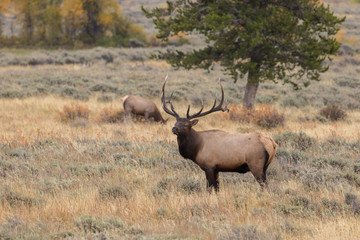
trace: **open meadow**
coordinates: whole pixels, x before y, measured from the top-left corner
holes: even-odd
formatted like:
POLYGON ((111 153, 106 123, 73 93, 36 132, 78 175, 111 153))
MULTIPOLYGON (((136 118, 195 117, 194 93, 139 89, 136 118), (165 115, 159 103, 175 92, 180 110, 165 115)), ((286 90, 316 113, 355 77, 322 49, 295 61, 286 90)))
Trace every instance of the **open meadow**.
POLYGON ((243 82, 235 84, 218 70, 210 74, 205 71, 175 71, 165 63, 150 60, 146 57, 152 49, 106 49, 98 48, 93 50, 58 52, 3 53, 0 75, 0 239, 60 239, 64 238, 113 239, 123 238, 158 239, 194 238, 203 239, 353 239, 360 234, 360 95, 359 68, 350 64, 359 61, 359 55, 338 57, 320 82, 313 83, 309 88, 294 92, 289 86, 263 83, 259 91, 258 102, 269 103, 285 116, 285 123, 269 129, 232 118, 228 113, 218 113, 202 118, 195 128, 201 130, 216 128, 235 133, 257 131, 272 135, 279 145, 278 152, 268 171, 269 188, 263 192, 250 173, 244 174, 220 173, 220 193, 210 195, 205 188, 205 175, 198 166, 179 155, 175 136, 171 132, 174 121, 172 117, 166 125, 139 121, 123 123, 121 97, 129 93, 150 97, 159 107, 161 87, 165 76, 169 74, 167 96, 174 90, 174 104, 181 114, 185 114, 187 103, 192 103, 194 108, 198 108, 202 97, 208 108, 219 91, 218 78, 224 78, 225 97, 230 106, 242 102, 243 82), (320 114, 320 109, 335 103, 347 112, 347 118, 332 122, 320 114), (64 106, 75 109, 83 117, 71 119, 64 117, 64 106), (85 63, 76 63, 77 59, 86 59, 85 63), (41 63, 29 65, 35 59, 41 63), (64 64, 49 63, 62 60, 64 64), (66 63, 71 58, 74 64, 66 63), (5 60, 14 62, 6 65, 5 60))
POLYGON ((258 108, 267 121, 252 121, 242 118, 241 104, 244 92, 245 78, 235 83, 217 67, 210 73, 203 70, 175 70, 164 62, 152 60, 148 56, 158 48, 113 49, 97 48, 85 50, 26 50, 0 49, 0 239, 259 239, 264 240, 291 239, 360 239, 360 27, 357 23, 360 17, 360 4, 339 4, 344 1, 329 1, 339 15, 348 17, 338 37, 342 44, 339 55, 330 64, 330 69, 321 76, 321 81, 311 83, 310 87, 295 91, 289 86, 271 83, 261 83, 257 95, 258 108), (202 98, 206 109, 210 108, 215 97, 220 95, 219 78, 223 80, 225 99, 231 109, 230 113, 215 113, 199 119, 196 130, 220 129, 233 133, 260 132, 272 136, 278 144, 278 151, 268 170, 268 186, 264 192, 251 174, 220 173, 220 192, 207 193, 205 174, 196 164, 180 157, 175 135, 170 131, 176 121, 160 108, 161 86, 168 73, 167 98, 174 91, 173 103, 183 117, 190 102, 194 112, 200 108, 202 98), (153 99, 164 118, 171 117, 165 125, 137 118, 127 122, 123 121, 122 97, 129 93, 153 99), (331 120, 324 109, 329 106, 337 106, 338 120, 331 120), (284 118, 273 118, 273 113, 278 114, 284 118))

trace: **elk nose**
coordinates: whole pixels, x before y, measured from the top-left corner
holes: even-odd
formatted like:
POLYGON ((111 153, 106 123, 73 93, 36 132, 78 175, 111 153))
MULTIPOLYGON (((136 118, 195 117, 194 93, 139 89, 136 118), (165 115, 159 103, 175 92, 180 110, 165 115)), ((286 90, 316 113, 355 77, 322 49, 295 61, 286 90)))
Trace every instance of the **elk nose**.
POLYGON ((178 134, 178 128, 177 127, 173 127, 172 130, 172 131, 174 134, 178 134))

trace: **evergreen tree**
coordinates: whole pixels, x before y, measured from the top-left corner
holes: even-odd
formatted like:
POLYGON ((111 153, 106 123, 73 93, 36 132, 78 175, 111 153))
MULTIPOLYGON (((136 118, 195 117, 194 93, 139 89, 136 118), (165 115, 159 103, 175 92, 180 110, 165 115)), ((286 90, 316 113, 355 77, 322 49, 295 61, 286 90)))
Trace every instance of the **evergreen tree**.
POLYGON ((241 77, 247 76, 247 81, 243 103, 248 109, 253 109, 255 101, 255 97, 260 82, 267 81, 290 83, 296 89, 309 85, 311 80, 319 81, 321 73, 329 69, 324 60, 335 54, 339 48, 339 44, 334 37, 345 18, 338 18, 319 0, 192 0, 167 1, 167 9, 157 8, 150 10, 142 8, 147 17, 152 19, 158 30, 157 37, 165 41, 171 36, 177 35, 182 32, 190 34, 195 32, 204 35, 206 46, 201 49, 195 49, 189 52, 185 52, 178 50, 168 50, 155 55, 160 59, 164 59, 173 66, 188 69, 201 68, 211 70, 214 64, 219 63, 226 73, 231 75, 235 82, 241 77))

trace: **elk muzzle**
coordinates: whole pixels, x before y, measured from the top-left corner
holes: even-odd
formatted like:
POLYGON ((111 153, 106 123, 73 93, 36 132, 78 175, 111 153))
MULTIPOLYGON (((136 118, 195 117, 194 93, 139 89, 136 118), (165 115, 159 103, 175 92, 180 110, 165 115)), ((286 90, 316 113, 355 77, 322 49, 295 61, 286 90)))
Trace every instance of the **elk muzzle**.
POLYGON ((178 135, 179 134, 179 130, 178 127, 174 126, 172 129, 173 134, 178 135))

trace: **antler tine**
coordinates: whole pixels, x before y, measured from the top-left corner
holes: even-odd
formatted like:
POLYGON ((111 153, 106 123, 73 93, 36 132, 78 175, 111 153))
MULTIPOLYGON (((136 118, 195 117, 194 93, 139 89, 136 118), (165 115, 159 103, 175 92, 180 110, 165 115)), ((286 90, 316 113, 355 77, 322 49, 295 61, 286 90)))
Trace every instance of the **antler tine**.
POLYGON ((187 116, 187 119, 190 119, 199 117, 204 116, 213 112, 219 111, 226 112, 224 111, 229 111, 228 107, 227 109, 227 105, 226 103, 225 107, 222 107, 224 100, 224 91, 222 85, 220 80, 221 92, 222 96, 221 97, 220 103, 216 106, 216 101, 217 103, 216 97, 214 103, 210 110, 207 111, 202 113, 202 109, 197 113, 190 116, 187 116))
POLYGON ((174 109, 174 107, 171 101, 172 100, 173 92, 172 92, 170 97, 169 102, 172 112, 176 115, 176 118, 180 118, 180 117, 174 109))
POLYGON ((189 115, 190 108, 190 104, 187 111, 187 119, 191 119, 195 117, 202 112, 202 111, 204 107, 204 103, 202 99, 202 106, 200 110, 196 113, 192 115, 189 115))
MULTIPOLYGON (((221 88, 222 96, 221 100, 221 104, 219 105, 222 105, 224 100, 224 92, 221 82, 220 78, 219 81, 221 88)), ((229 109, 227 107, 227 103, 226 103, 224 108, 222 108, 222 110, 223 112, 228 111, 229 113, 229 109)))
POLYGON ((163 109, 164 109, 164 111, 170 115, 174 116, 176 119, 180 118, 178 114, 174 111, 174 108, 171 102, 171 100, 173 93, 172 93, 170 98, 168 102, 168 104, 169 102, 172 110, 172 111, 168 109, 167 104, 167 102, 165 100, 165 86, 167 81, 168 75, 167 75, 164 81, 164 83, 162 89, 161 101, 163 109))

